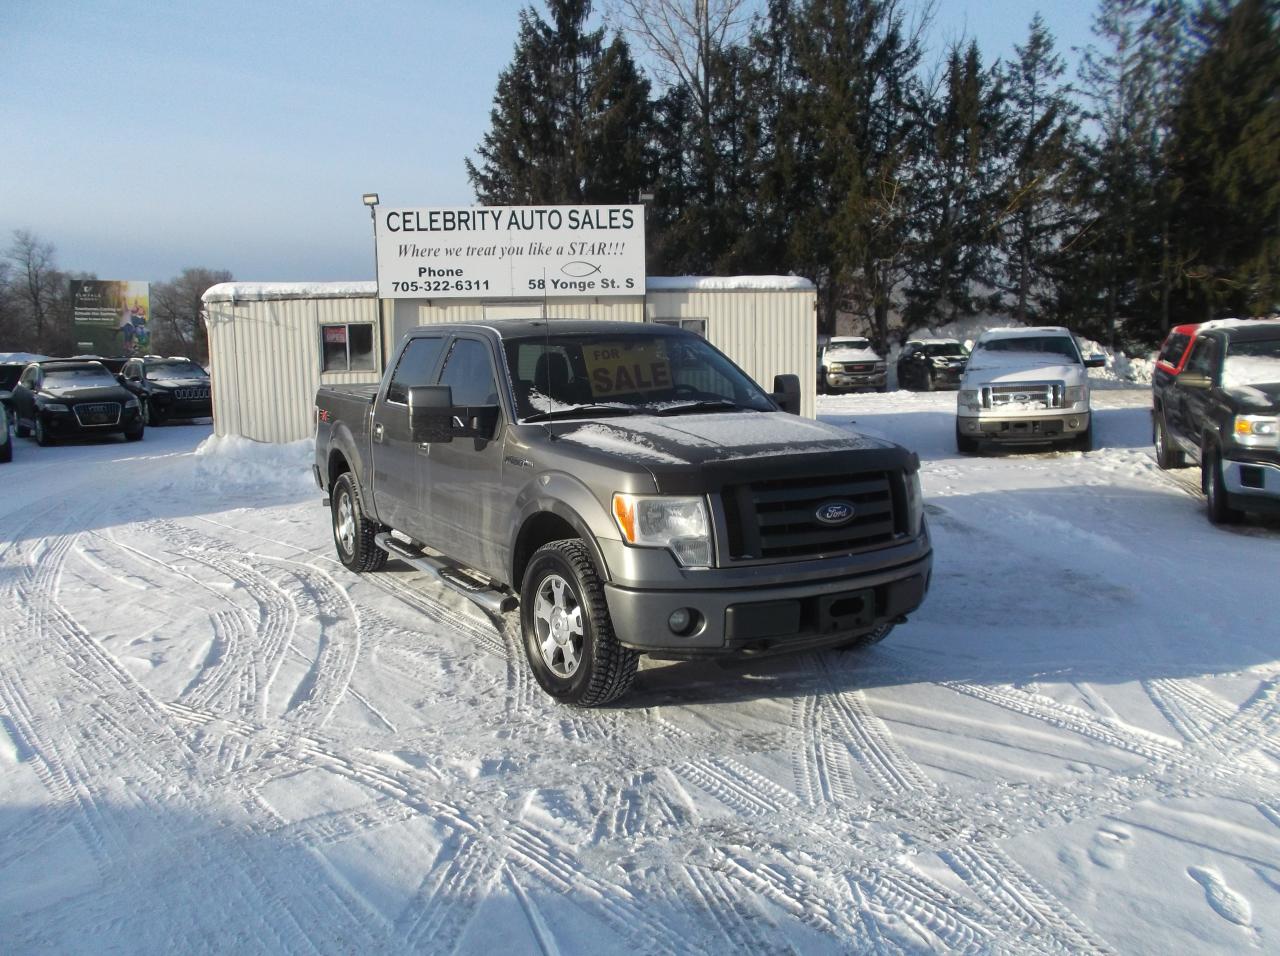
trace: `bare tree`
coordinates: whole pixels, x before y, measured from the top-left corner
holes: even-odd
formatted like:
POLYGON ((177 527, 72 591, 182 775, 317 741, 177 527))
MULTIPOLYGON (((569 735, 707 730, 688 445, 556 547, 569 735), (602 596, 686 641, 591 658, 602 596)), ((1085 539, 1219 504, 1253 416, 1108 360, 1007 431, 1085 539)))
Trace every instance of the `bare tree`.
POLYGON ((22 311, 26 312, 33 336, 32 344, 36 351, 44 351, 49 343, 50 324, 59 298, 60 286, 66 278, 56 269, 54 245, 41 240, 31 232, 19 229, 14 231, 12 243, 4 256, 12 265, 10 288, 22 311))
POLYGON ((666 86, 683 85, 692 92, 700 113, 710 115, 714 80, 713 57, 743 42, 758 0, 613 0, 609 15, 644 45, 656 60, 655 70, 666 86))
POLYGON ((165 354, 181 354, 201 362, 207 357, 207 339, 204 328, 202 295, 210 286, 233 280, 230 271, 201 268, 187 268, 175 279, 153 285, 151 292, 151 309, 153 325, 154 349, 165 354))

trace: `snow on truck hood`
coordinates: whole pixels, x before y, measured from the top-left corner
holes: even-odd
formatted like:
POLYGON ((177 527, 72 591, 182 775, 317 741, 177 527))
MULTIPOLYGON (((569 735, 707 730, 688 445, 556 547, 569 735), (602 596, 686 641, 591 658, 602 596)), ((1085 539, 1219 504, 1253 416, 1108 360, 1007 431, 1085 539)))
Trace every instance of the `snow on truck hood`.
POLYGON ((892 443, 786 413, 731 412, 677 417, 641 416, 582 423, 556 423, 556 438, 639 462, 677 465, 826 452, 893 448, 892 443))
POLYGON ((873 349, 866 348, 828 348, 824 353, 824 359, 828 362, 878 362, 883 360, 873 349))
POLYGON ((1008 353, 1003 355, 976 354, 970 359, 963 378, 963 387, 974 387, 984 384, 1012 384, 1022 382, 1062 381, 1069 385, 1087 383, 1087 373, 1084 366, 1074 363, 1064 363, 1052 360, 1039 360, 1024 354, 1008 353))

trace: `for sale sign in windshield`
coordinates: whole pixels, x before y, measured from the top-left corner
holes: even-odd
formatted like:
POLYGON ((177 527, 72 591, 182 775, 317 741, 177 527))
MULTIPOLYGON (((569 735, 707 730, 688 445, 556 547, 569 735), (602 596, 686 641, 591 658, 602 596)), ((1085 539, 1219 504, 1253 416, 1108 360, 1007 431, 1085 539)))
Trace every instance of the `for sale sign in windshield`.
POLYGON ((641 205, 533 206, 396 209, 375 208, 379 296, 386 298, 531 298, 577 296, 639 296, 644 294, 645 265, 644 209, 641 205))

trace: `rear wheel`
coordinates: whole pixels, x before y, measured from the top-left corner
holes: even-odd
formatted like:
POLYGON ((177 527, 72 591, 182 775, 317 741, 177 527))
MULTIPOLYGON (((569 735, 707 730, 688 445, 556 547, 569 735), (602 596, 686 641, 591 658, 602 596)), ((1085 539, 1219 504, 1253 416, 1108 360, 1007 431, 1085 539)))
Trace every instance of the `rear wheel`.
POLYGON ((606 704, 625 694, 631 687, 637 670, 639 654, 619 644, 614 634, 602 585, 587 547, 577 538, 551 542, 538 549, 531 560, 522 583, 520 616, 524 651, 537 682, 549 695, 561 701, 587 707, 606 704))
POLYGON ((331 496, 331 508, 333 535, 338 556, 344 566, 356 573, 380 570, 387 560, 387 553, 377 546, 374 539, 379 530, 379 526, 364 516, 358 487, 348 471, 341 475, 334 484, 331 496))
POLYGON ((1186 463, 1185 454, 1173 445, 1162 413, 1157 413, 1154 418, 1153 439, 1158 467, 1164 470, 1185 467, 1186 463))
POLYGON ((1223 479, 1222 463, 1219 455, 1213 449, 1205 449, 1202 458, 1202 483, 1206 494, 1208 517, 1213 524, 1233 524, 1239 522, 1243 516, 1241 510, 1230 507, 1223 479))

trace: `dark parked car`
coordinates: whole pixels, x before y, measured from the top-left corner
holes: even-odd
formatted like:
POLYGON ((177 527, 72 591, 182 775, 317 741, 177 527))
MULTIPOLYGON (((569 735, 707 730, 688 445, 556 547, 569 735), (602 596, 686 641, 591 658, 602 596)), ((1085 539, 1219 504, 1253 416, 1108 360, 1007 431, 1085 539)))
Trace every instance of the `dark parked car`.
POLYGON ((38 445, 49 445, 64 437, 87 437, 121 432, 129 442, 143 438, 143 423, 139 399, 129 391, 98 361, 50 360, 27 365, 14 389, 12 400, 15 414, 17 434, 22 438, 34 433, 38 445))
POLYGON ((924 339, 908 341, 900 354, 897 365, 898 384, 900 388, 912 388, 930 391, 942 386, 958 388, 968 360, 968 353, 959 341, 952 339, 924 339))
POLYGON ((0 403, 11 409, 11 393, 27 364, 26 362, 0 362, 0 403))
POLYGON ((1205 324, 1193 339, 1180 371, 1164 387, 1153 392, 1153 435, 1158 466, 1165 469, 1186 466, 1189 460, 1200 465, 1202 490, 1206 493, 1209 519, 1215 523, 1237 522, 1245 512, 1280 512, 1280 321, 1240 321, 1205 324))
POLYGON ((0 463, 7 463, 12 460, 13 450, 13 441, 10 434, 8 410, 4 404, 0 404, 0 463))
POLYGON ((167 420, 212 417, 211 383, 208 374, 200 365, 187 358, 148 356, 143 358, 132 359, 124 365, 121 374, 124 385, 140 397, 146 424, 153 426, 163 425, 167 420))

